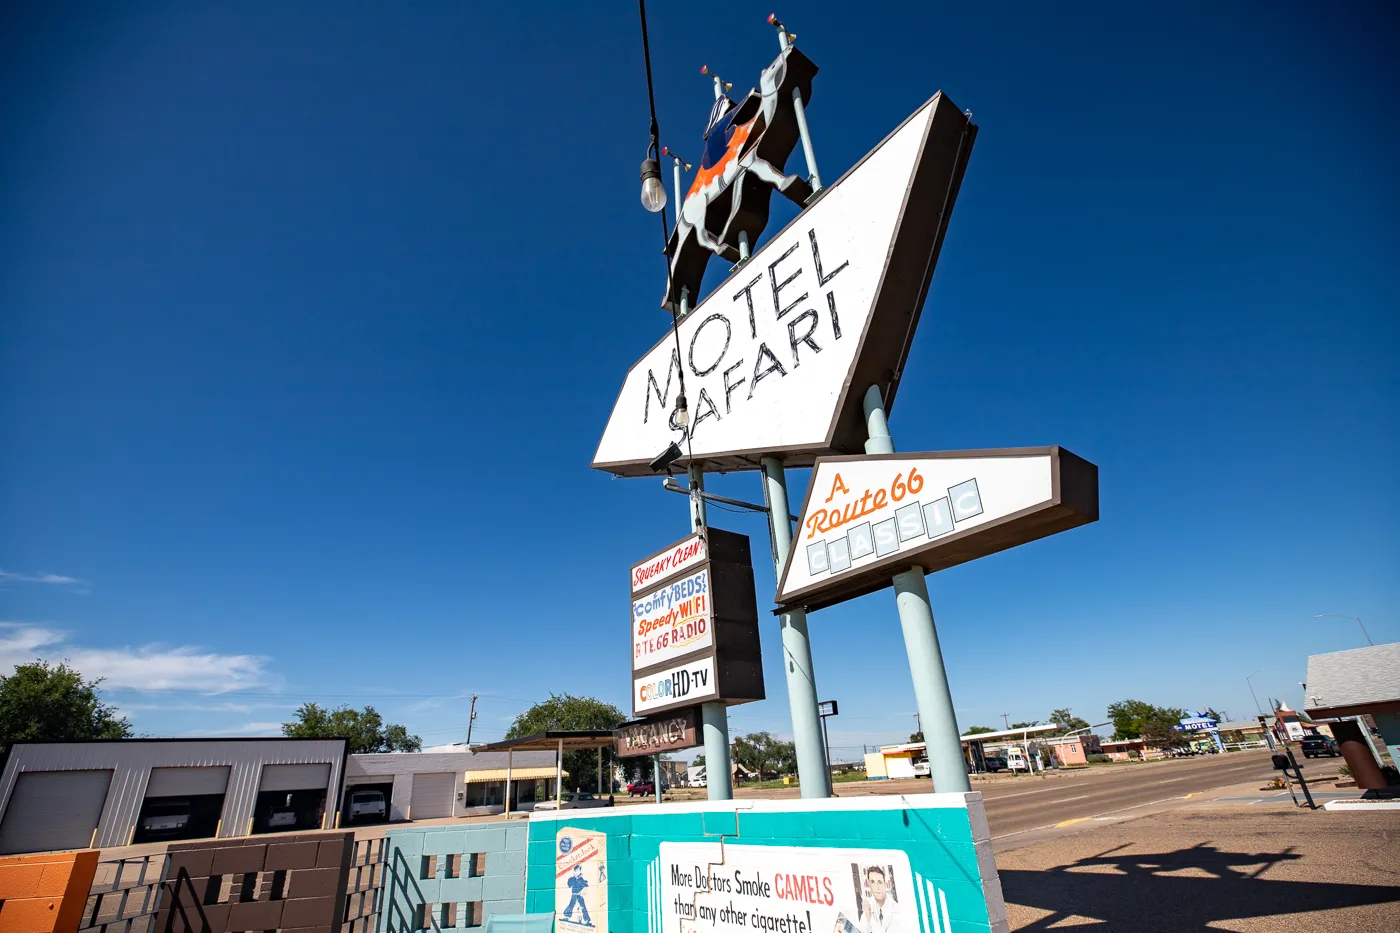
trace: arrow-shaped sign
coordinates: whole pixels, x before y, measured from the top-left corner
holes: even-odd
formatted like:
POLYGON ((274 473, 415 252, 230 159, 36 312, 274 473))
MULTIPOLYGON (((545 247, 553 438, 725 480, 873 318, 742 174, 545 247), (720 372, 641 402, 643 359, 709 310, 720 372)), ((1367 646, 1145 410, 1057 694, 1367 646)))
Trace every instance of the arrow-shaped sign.
POLYGON ((778 586, 778 604, 818 609, 890 585, 892 575, 912 567, 938 570, 1098 520, 1097 466, 1057 447, 820 458, 816 464, 793 544, 778 586))
POLYGON ((674 440, 695 461, 717 470, 757 469, 759 455, 781 455, 788 466, 809 466, 818 455, 861 450, 866 434, 859 399, 869 385, 881 385, 888 408, 892 401, 977 128, 941 93, 932 98, 747 261, 678 324, 678 340, 669 332, 629 371, 594 458, 593 467, 619 475, 650 475, 649 463, 674 440), (690 417, 688 433, 674 419, 683 373, 690 417))

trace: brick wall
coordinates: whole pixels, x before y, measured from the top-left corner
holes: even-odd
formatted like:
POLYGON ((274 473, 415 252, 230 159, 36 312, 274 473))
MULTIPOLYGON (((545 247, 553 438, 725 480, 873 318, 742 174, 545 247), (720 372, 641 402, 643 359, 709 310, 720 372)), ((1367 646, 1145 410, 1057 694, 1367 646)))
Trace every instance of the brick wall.
POLYGON ((170 846, 162 910, 158 916, 157 929, 174 933, 199 933, 205 923, 209 933, 239 933, 243 931, 280 931, 284 933, 338 933, 343 916, 347 877, 352 862, 353 832, 276 836, 265 841, 219 840, 170 846))
POLYGON ((98 862, 96 850, 54 854, 29 855, 0 858, 0 933, 76 933, 98 862))

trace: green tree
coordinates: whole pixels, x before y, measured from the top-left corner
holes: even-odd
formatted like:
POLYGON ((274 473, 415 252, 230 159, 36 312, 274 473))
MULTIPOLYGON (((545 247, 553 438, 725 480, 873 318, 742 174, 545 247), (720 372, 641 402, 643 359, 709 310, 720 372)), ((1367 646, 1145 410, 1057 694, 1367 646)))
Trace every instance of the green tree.
MULTIPOLYGON (((1117 740, 1144 738, 1144 730, 1149 724, 1164 725, 1169 732, 1170 726, 1178 724, 1184 713, 1180 708, 1160 707, 1143 701, 1131 699, 1126 699, 1109 705, 1107 712, 1115 728, 1113 738, 1117 740)), ((1162 729, 1156 729, 1153 734, 1160 735, 1162 729)))
POLYGON ((980 725, 974 725, 965 730, 964 734, 970 735, 990 733, 996 731, 991 727, 980 725))
POLYGON ((85 681, 81 673, 62 663, 53 668, 45 660, 16 666, 12 674, 0 678, 0 747, 6 747, 14 741, 47 741, 127 738, 133 733, 126 717, 118 717, 116 708, 102 703, 98 691, 101 679, 85 681))
POLYGON ((1039 721, 1026 721, 1022 722, 1017 722, 1011 723, 1010 728, 1013 729, 1034 727, 1040 724, 1039 721))
POLYGON ((370 705, 359 711, 344 705, 332 710, 313 703, 305 703, 297 711, 295 720, 281 725, 284 736, 296 738, 347 738, 347 751, 352 754, 379 752, 416 752, 422 748, 419 736, 409 734, 404 726, 397 724, 385 724, 380 714, 370 705))
POLYGON ((1143 724, 1141 737, 1146 746, 1164 749, 1171 749, 1180 748, 1190 744, 1190 736, 1185 732, 1171 729, 1175 720, 1170 721, 1162 717, 1154 717, 1143 724))
POLYGON ((911 733, 908 741, 911 743, 924 742, 924 735, 922 731, 911 733))
POLYGON ((1064 731, 1060 734, 1066 734, 1083 729, 1087 729, 1092 725, 1082 718, 1073 715, 1071 708, 1053 709, 1048 721, 1062 726, 1064 731))
MULTIPOLYGON (((551 731, 612 730, 627 719, 617 707, 596 698, 553 693, 549 699, 536 704, 517 716, 506 734, 507 740, 551 731)), ((594 749, 565 752, 563 766, 569 773, 568 783, 575 790, 593 790, 597 783, 597 753, 594 749)), ((612 765, 617 759, 613 748, 603 748, 604 787, 611 788, 612 765)), ((651 769, 645 758, 631 759, 632 764, 648 764, 640 773, 650 777, 651 769)), ((636 767, 627 769, 629 773, 636 773, 636 767)))
POLYGON ((1211 707, 1207 707, 1205 711, 1207 717, 1216 720, 1217 724, 1228 721, 1227 717, 1225 713, 1218 712, 1211 707))
POLYGON ((737 738, 732 742, 731 753, 733 760, 758 774, 760 781, 767 774, 775 775, 792 773, 796 767, 795 744, 777 739, 769 732, 756 732, 737 738))

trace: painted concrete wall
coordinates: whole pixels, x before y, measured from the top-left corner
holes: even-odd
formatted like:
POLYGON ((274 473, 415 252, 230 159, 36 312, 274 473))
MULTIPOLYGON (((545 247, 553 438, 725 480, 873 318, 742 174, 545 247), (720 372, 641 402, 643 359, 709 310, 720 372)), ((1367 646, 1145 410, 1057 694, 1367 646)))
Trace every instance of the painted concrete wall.
POLYGON ((907 854, 917 890, 905 894, 904 909, 917 913, 920 933, 955 933, 1009 930, 980 792, 814 800, 736 800, 532 814, 529 824, 527 913, 556 911, 555 874, 559 830, 567 828, 606 832, 608 913, 606 929, 615 933, 674 933, 678 926, 661 900, 660 845, 664 842, 723 842, 725 853, 737 846, 848 849, 899 849, 907 854), (931 916, 926 907, 931 901, 940 907, 931 916))
POLYGON ((96 850, 59 854, 28 855, 0 858, 0 933, 76 933, 99 860, 96 850))
POLYGON ((415 930, 419 907, 425 903, 434 905, 435 929, 467 929, 470 904, 481 903, 481 924, 492 914, 517 915, 524 911, 527 829, 525 821, 496 823, 392 828, 386 832, 386 863, 378 932, 387 933, 415 930), (445 903, 457 904, 457 925, 443 926, 436 906, 445 903), (469 876, 470 854, 485 853, 485 872, 478 876, 469 876), (448 878, 449 855, 463 856, 460 877, 448 878), (428 876, 426 856, 437 856, 435 870, 428 876))

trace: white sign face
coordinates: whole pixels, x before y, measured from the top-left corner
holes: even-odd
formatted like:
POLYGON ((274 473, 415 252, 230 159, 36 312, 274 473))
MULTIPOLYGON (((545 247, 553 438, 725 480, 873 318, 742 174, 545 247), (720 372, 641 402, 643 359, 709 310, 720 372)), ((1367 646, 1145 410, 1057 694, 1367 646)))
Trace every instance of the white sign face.
POLYGON ((650 714, 670 707, 695 705, 717 695, 714 658, 710 656, 691 661, 671 669, 634 678, 633 707, 635 715, 650 714))
POLYGON ((876 933, 920 933, 921 925, 914 880, 906 853, 896 849, 861 849, 662 842, 659 846, 661 933, 876 933))
POLYGON ((714 639, 709 569, 705 568, 632 600, 632 670, 641 670, 713 645, 714 639))
POLYGON ((1004 450, 824 458, 817 461, 792 548, 778 587, 779 605, 802 599, 811 609, 888 584, 890 576, 911 566, 940 569, 1097 520, 1097 470, 1093 465, 1058 447, 1004 450))
POLYGON ((661 581, 695 566, 706 560, 708 555, 704 537, 696 534, 680 542, 674 546, 631 567, 631 591, 634 596, 661 581))
MULTIPOLYGON (((647 475, 647 464, 674 441, 698 461, 749 452, 795 451, 826 452, 836 425, 839 407, 882 289, 902 296, 902 314, 917 313, 922 284, 886 280, 884 273, 914 174, 920 167, 925 138, 937 109, 954 106, 940 95, 929 102, 861 163, 755 254, 679 324, 679 346, 670 332, 629 371, 594 457, 593 467, 627 475, 647 475), (674 421, 683 365, 690 423, 688 436, 674 421)), ((938 190, 940 204, 948 185, 938 190)), ((757 468, 740 462, 732 468, 757 468)))

